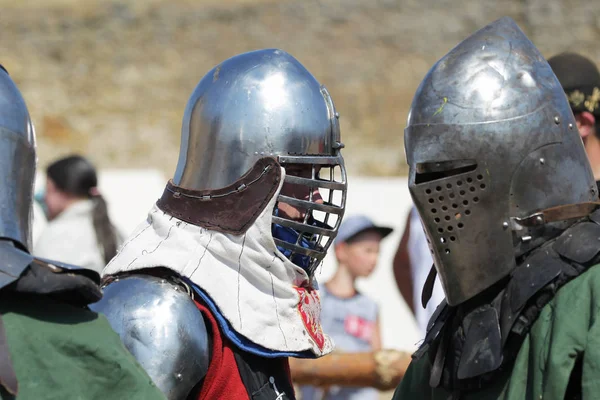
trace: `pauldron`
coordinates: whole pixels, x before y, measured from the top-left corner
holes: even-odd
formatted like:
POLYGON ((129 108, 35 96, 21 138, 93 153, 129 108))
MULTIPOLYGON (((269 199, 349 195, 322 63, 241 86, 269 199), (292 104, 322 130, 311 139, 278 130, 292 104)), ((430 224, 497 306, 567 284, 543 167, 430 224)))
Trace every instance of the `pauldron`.
POLYGON ((454 307, 448 306, 445 301, 440 304, 429 323, 425 340, 413 358, 419 359, 428 353, 432 364, 430 386, 444 388, 448 390, 472 390, 482 388, 515 359, 524 338, 544 307, 556 294, 561 287, 600 261, 600 209, 568 228, 558 237, 546 243, 520 259, 517 266, 507 278, 471 300, 454 307))
POLYGON ((104 295, 101 301, 89 307, 94 311, 105 315, 112 327, 119 335, 124 345, 137 360, 160 390, 171 400, 185 399, 207 373, 210 357, 210 339, 202 314, 195 304, 186 285, 173 275, 161 277, 140 273, 114 278, 104 289, 104 295))

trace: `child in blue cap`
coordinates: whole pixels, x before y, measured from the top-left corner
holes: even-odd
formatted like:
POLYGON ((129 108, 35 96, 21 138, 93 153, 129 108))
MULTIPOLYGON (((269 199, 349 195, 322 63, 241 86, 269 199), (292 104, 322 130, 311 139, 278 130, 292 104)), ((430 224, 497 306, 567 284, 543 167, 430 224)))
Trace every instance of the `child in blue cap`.
MULTIPOLYGON (((380 242, 394 230, 392 228, 377 226, 366 215, 357 215, 344 218, 334 243, 337 265, 336 273, 320 290, 322 308, 321 313, 322 328, 334 340, 336 351, 347 352, 364 352, 381 350, 377 302, 357 291, 355 283, 357 278, 370 276, 376 266, 380 250, 380 242)), ((378 394, 375 389, 332 386, 326 389, 304 386, 301 390, 303 400, 363 400, 378 399, 378 394)))

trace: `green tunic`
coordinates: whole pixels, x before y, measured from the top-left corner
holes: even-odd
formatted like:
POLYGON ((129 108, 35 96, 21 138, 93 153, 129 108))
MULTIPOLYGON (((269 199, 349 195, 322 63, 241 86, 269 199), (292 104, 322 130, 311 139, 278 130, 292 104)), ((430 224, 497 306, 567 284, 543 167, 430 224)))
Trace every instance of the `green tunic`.
MULTIPOLYGON (((46 296, 36 296, 11 293, 0 298, 0 311, 4 325, 12 361, 19 385, 18 400, 42 400, 95 399, 110 400, 125 399, 129 400, 140 399, 148 400, 165 399, 164 395, 156 388, 147 375, 123 346, 117 334, 113 331, 104 317, 90 311, 55 301, 46 296)), ((0 399, 14 399, 14 397, 0 389, 0 399)))
POLYGON ((440 389, 432 389, 428 383, 431 366, 428 355, 412 363, 394 395, 393 400, 446 400, 450 399, 479 400, 496 399, 509 400, 563 400, 571 374, 577 358, 582 361, 582 380, 581 384, 583 399, 596 399, 600 397, 600 266, 596 265, 560 289, 557 294, 542 310, 524 341, 511 370, 507 371, 492 384, 484 389, 452 397, 450 392, 440 389))

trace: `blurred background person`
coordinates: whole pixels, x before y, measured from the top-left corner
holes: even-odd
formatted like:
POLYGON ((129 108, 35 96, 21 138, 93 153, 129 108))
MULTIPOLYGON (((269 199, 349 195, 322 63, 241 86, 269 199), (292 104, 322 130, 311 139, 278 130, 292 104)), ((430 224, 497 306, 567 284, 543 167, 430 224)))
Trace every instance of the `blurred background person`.
POLYGON ((34 198, 32 206, 33 206, 32 213, 32 243, 35 245, 42 232, 43 232, 47 225, 47 220, 45 212, 41 204, 34 198))
MULTIPOLYGON (((356 287, 356 278, 369 276, 375 268, 378 260, 381 240, 393 232, 392 228, 377 226, 365 215, 355 215, 344 218, 335 241, 335 253, 337 261, 337 270, 331 279, 321 286, 319 293, 322 301, 321 317, 323 329, 334 341, 337 351, 346 352, 375 352, 381 349, 381 338, 379 324, 379 313, 376 301, 359 292, 356 287)), ((302 386, 301 391, 303 400, 359 400, 378 399, 377 389, 333 386, 325 389, 312 386, 302 386)))
POLYGON ((588 159, 592 168, 594 178, 598 184, 600 180, 600 73, 596 64, 589 59, 579 54, 571 52, 565 52, 550 58, 548 62, 563 87, 576 120, 578 130, 583 141, 588 159))
POLYGON ((116 254, 118 246, 122 243, 121 235, 110 221, 106 202, 97 187, 98 181, 95 167, 84 156, 72 155, 53 162, 46 168, 46 183, 44 199, 49 222, 35 243, 34 254, 39 257, 54 259, 81 266, 101 272, 103 268, 116 254))
POLYGON ((417 321, 421 336, 424 337, 429 320, 437 307, 445 297, 439 278, 435 277, 433 288, 428 287, 428 301, 425 308, 422 303, 422 295, 428 276, 432 273, 433 261, 427 240, 416 208, 413 205, 409 212, 402 237, 393 261, 393 268, 395 280, 400 292, 406 303, 410 308, 417 321))

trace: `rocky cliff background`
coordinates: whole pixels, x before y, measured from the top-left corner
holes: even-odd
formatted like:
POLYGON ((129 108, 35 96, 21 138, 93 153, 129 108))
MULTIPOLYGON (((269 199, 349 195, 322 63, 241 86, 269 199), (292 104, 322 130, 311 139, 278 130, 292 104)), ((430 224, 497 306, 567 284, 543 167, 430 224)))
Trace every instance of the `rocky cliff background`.
POLYGON ((329 89, 340 113, 347 165, 352 174, 387 176, 404 173, 403 129, 411 99, 418 84, 433 63, 461 40, 479 28, 504 15, 513 17, 547 57, 566 50, 575 50, 600 62, 600 2, 578 0, 417 0, 139 0, 135 1, 63 0, 0 0, 0 59, 22 89, 37 128, 40 167, 59 156, 74 152, 85 153, 101 168, 158 168, 170 175, 174 170, 179 148, 180 122, 187 99, 199 79, 217 63, 240 52, 269 47, 279 47, 293 54, 329 89))

